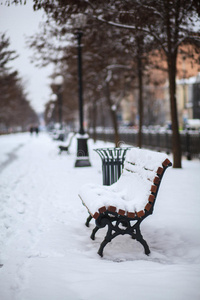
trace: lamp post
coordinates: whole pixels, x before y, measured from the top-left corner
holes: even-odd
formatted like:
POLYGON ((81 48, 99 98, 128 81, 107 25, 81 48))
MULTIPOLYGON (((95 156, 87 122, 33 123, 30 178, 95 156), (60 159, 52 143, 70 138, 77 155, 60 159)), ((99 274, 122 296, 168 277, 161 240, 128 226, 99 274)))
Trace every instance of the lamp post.
POLYGON ((77 136, 77 154, 76 158, 75 167, 84 167, 91 166, 89 159, 88 147, 87 144, 88 136, 89 135, 85 134, 84 127, 83 102, 83 98, 82 77, 82 50, 81 39, 83 34, 81 28, 84 25, 85 17, 83 14, 78 14, 75 19, 76 23, 75 22, 75 26, 77 29, 76 36, 77 34, 77 41, 78 61, 78 84, 79 90, 78 88, 79 109, 79 133, 77 136))
POLYGON ((58 118, 60 126, 60 129, 62 129, 62 88, 64 80, 63 76, 61 75, 57 75, 59 76, 56 76, 53 83, 54 83, 54 86, 55 84, 57 88, 57 92, 58 106, 58 118))
POLYGON ((52 117, 52 121, 55 123, 56 120, 55 115, 55 106, 57 99, 57 95, 55 94, 51 94, 50 99, 51 103, 50 106, 50 110, 48 114, 51 119, 52 117))

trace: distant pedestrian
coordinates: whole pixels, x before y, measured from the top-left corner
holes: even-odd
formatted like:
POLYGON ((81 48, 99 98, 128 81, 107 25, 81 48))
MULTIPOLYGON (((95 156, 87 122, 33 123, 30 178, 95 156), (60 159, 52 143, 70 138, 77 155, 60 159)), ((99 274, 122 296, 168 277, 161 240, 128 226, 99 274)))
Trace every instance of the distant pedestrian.
POLYGON ((35 132, 37 136, 39 133, 39 128, 37 127, 35 127, 35 132))
POLYGON ((31 125, 29 132, 30 130, 30 133, 32 136, 34 129, 31 125))

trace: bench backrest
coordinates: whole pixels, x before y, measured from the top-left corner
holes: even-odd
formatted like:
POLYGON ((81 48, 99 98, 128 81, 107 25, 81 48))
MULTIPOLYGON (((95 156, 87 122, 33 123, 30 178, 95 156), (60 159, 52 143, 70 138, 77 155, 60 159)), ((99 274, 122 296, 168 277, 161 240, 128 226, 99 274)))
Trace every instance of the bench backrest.
POLYGON ((75 136, 75 133, 74 132, 70 132, 68 136, 68 146, 69 148, 71 144, 74 136, 75 136))
MULTIPOLYGON (((138 176, 143 183, 144 181, 144 189, 145 187, 145 182, 151 183, 150 185, 150 189, 147 202, 145 207, 145 211, 152 213, 154 205, 160 184, 164 173, 167 167, 171 166, 172 164, 168 158, 166 154, 153 151, 144 149, 133 148, 127 151, 126 158, 124 164, 123 175, 131 174, 128 176, 134 177, 138 176)), ((140 218, 144 212, 142 210, 139 214, 140 218)))

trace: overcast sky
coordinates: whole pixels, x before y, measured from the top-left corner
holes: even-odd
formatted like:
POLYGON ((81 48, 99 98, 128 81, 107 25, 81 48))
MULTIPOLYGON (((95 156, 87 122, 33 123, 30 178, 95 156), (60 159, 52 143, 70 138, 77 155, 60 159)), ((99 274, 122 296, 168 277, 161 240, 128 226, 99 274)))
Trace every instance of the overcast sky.
POLYGON ((39 31, 39 26, 40 22, 44 20, 43 12, 41 11, 34 12, 32 6, 32 0, 27 0, 27 4, 25 5, 12 6, 8 7, 4 5, 0 5, 0 32, 6 32, 6 37, 10 37, 10 50, 16 50, 20 57, 18 58, 10 64, 19 71, 20 76, 25 84, 25 89, 28 94, 28 99, 30 102, 32 107, 38 112, 42 112, 44 109, 44 104, 49 101, 49 97, 51 92, 49 86, 50 80, 48 76, 50 75, 53 69, 53 66, 49 66, 41 69, 34 67, 34 65, 30 63, 30 57, 33 53, 31 49, 27 48, 25 41, 25 36, 31 35, 39 31))

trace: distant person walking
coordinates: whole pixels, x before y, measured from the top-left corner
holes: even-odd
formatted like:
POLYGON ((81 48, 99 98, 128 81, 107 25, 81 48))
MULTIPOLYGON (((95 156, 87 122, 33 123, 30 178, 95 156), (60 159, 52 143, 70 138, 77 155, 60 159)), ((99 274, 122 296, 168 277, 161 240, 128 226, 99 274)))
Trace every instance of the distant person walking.
POLYGON ((34 130, 33 131, 33 127, 31 126, 29 131, 30 131, 31 136, 32 135, 34 130))
POLYGON ((37 136, 39 133, 39 128, 37 127, 35 127, 35 132, 37 136))
POLYGON ((31 135, 35 132, 38 137, 39 131, 39 127, 37 126, 31 126, 30 129, 30 133, 31 135))

